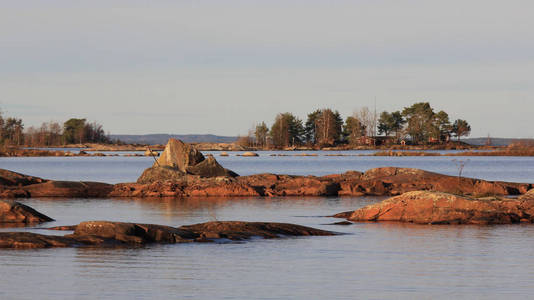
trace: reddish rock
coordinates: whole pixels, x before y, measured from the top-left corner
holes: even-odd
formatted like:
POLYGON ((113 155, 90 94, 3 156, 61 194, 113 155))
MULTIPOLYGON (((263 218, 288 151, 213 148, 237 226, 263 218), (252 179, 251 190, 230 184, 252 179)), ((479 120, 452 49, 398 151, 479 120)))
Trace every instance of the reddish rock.
POLYGON ((114 185, 96 182, 89 182, 55 181, 48 181, 44 183, 25 186, 24 190, 28 192, 31 197, 106 197, 112 190, 114 185))
POLYGON ((69 181, 58 181, 48 180, 36 177, 25 175, 10 171, 0 169, 0 198, 19 198, 42 197, 106 197, 113 190, 113 185, 109 184, 95 182, 69 181))
MULTIPOLYGON (((202 176, 203 168, 198 168, 200 175, 183 174, 178 171, 161 167, 151 169, 150 180, 133 183, 122 183, 114 185, 92 182, 53 181, 24 175, 4 170, 0 174, 0 197, 5 198, 28 197, 174 197, 219 196, 227 197, 244 196, 350 196, 377 195, 399 195, 410 191, 425 190, 477 196, 512 195, 521 195, 533 188, 533 184, 484 181, 484 180, 443 175, 416 169, 400 168, 376 168, 363 173, 353 171, 342 174, 336 174, 319 177, 315 176, 299 176, 263 174, 236 177, 222 176, 210 177, 202 176)), ((208 172, 216 169, 207 168, 208 172)), ((205 160, 209 165, 210 159, 205 160)))
POLYGON ((181 226, 179 229, 191 232, 200 237, 209 239, 212 238, 224 238, 232 240, 241 240, 248 239, 255 236, 266 238, 277 238, 287 236, 328 236, 335 235, 333 232, 321 230, 309 227, 292 224, 284 223, 253 222, 229 221, 210 222, 192 225, 181 226))
POLYGON ((90 221, 81 223, 75 226, 68 226, 69 229, 75 228, 74 233, 64 236, 53 236, 23 232, 0 232, 0 248, 39 248, 89 246, 96 247, 125 246, 137 246, 152 243, 164 243, 168 244, 190 242, 203 242, 218 239, 245 240, 252 237, 275 238, 290 236, 322 236, 335 235, 335 233, 298 225, 282 223, 250 222, 231 221, 221 222, 213 222, 184 226, 178 228, 160 225, 101 221, 90 221))
POLYGON ((458 194, 464 194, 476 196, 493 195, 519 195, 524 193, 533 186, 529 184, 497 182, 454 176, 449 176, 417 169, 389 167, 368 170, 359 178, 347 177, 340 180, 340 188, 339 195, 399 195, 406 192, 420 190, 430 190, 458 194))
POLYGON ((53 219, 45 215, 38 212, 30 207, 17 202, 11 201, 6 201, 0 200, 0 223, 8 223, 29 224, 45 222, 53 221, 53 219))
POLYGON ((367 206, 352 212, 345 212, 334 216, 348 219, 355 222, 368 221, 391 221, 408 222, 422 224, 506 224, 523 222, 534 223, 534 200, 526 200, 490 197, 482 198, 473 198, 438 192, 414 191, 390 198, 379 203, 367 206))
POLYGON ((30 249, 39 248, 62 247, 68 247, 72 246, 76 244, 76 240, 69 238, 60 236, 48 235, 37 234, 28 232, 0 232, 0 248, 30 249))

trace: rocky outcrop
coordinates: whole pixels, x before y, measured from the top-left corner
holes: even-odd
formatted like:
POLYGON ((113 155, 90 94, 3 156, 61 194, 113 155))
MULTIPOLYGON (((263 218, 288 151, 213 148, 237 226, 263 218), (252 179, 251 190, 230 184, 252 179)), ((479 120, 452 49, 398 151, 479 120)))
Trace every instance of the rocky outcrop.
POLYGON ((176 169, 166 166, 147 169, 137 183, 122 183, 113 185, 91 182, 52 181, 16 173, 0 169, 0 198, 33 197, 178 197, 213 196, 229 197, 244 196, 352 196, 375 195, 398 195, 411 191, 423 190, 475 196, 514 195, 521 195, 534 188, 533 184, 491 181, 438 174, 416 169, 394 167, 371 169, 364 173, 355 171, 318 177, 314 176, 299 176, 268 174, 261 174, 235 177, 229 176, 215 176, 226 172, 231 175, 236 175, 218 165, 214 159, 209 158, 193 167, 188 167, 189 173, 185 174, 176 169))
POLYGON ((0 198, 20 198, 43 197, 106 197, 113 189, 113 185, 98 182, 66 181, 58 181, 48 180, 36 177, 25 175, 7 170, 0 169, 0 198))
POLYGON ((77 245, 76 240, 67 237, 51 235, 46 235, 27 232, 0 232, 0 248, 30 249, 40 248, 61 247, 71 247, 77 245))
POLYGON ((53 219, 45 215, 38 212, 30 207, 14 201, 6 201, 0 200, 0 224, 6 223, 25 224, 32 224, 45 222, 54 221, 53 219))
POLYGON ((151 168, 146 169, 136 182, 146 184, 158 181, 177 181, 189 175, 196 175, 202 177, 216 177, 220 176, 231 177, 239 176, 237 174, 224 168, 217 162, 213 156, 208 156, 207 159, 193 146, 176 139, 169 139, 169 140, 163 152, 151 168))
POLYGON ((241 183, 234 178, 225 177, 203 178, 199 176, 185 176, 173 181, 169 180, 165 181, 156 181, 147 184, 131 183, 116 184, 109 196, 114 197, 208 197, 212 196, 227 197, 252 196, 258 196, 261 194, 252 187, 241 183))
POLYGON ((530 184, 512 183, 496 181, 488 181, 477 179, 439 174, 418 169, 389 167, 368 170, 357 178, 350 176, 343 177, 339 180, 340 186, 339 195, 348 195, 352 196, 365 195, 399 195, 411 191, 423 190, 444 192, 456 194, 463 194, 476 196, 495 195, 519 195, 524 193, 533 186, 530 184))
POLYGON ((95 247, 126 246, 138 246, 153 243, 162 243, 169 244, 191 242, 204 242, 225 239, 236 241, 250 239, 251 237, 276 238, 291 236, 326 236, 335 235, 335 233, 298 225, 281 223, 245 222, 235 221, 213 222, 184 226, 178 228, 160 225, 101 221, 82 222, 78 225, 65 227, 69 230, 74 229, 74 233, 63 236, 53 236, 23 232, 0 232, 0 248, 37 248, 91 246, 95 247))
POLYGON ((507 224, 523 222, 534 223, 534 199, 526 200, 494 197, 474 198, 438 192, 413 191, 388 199, 376 204, 372 204, 352 212, 346 212, 335 215, 335 217, 346 218, 350 221, 356 222, 375 221, 388 221, 407 222, 421 224, 507 224))

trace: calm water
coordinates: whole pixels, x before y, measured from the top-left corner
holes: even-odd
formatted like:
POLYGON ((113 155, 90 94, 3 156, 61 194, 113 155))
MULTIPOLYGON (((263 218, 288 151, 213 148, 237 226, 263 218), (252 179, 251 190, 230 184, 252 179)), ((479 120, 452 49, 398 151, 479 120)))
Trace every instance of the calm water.
MULTIPOLYGON (((301 175, 323 175, 344 172, 350 170, 364 171, 372 168, 391 166, 418 168, 450 175, 458 175, 460 162, 464 162, 463 176, 480 178, 490 180, 498 180, 522 182, 534 182, 534 157, 449 157, 445 156, 437 157, 397 157, 359 156, 373 151, 349 151, 341 152, 329 151, 301 152, 316 154, 320 156, 269 156, 273 154, 283 154, 294 155, 300 152, 266 151, 260 152, 260 157, 244 157, 236 156, 237 152, 231 152, 229 157, 221 157, 219 152, 205 152, 205 154, 213 154, 224 167, 231 169, 241 175, 247 175, 259 173, 275 173, 301 175), (342 154, 351 156, 326 156, 324 155, 342 154)), ((96 181, 112 183, 135 181, 141 174, 144 169, 151 166, 154 162, 153 157, 134 157, 114 156, 112 157, 48 157, 10 158, 0 157, 0 168, 51 179, 62 180, 77 180, 96 181)))
MULTIPOLYGON (((275 240, 255 240, 243 243, 156 245, 134 249, 72 249, 0 250, 0 299, 130 299, 134 298, 159 299, 384 299, 516 298, 527 299, 534 297, 534 225, 492 226, 433 226, 390 223, 370 223, 341 226, 323 225, 340 220, 320 216, 354 209, 384 199, 376 197, 355 198, 310 198, 162 199, 30 199, 21 201, 58 220, 41 226, 69 225, 96 219, 164 224, 174 226, 216 220, 274 221, 294 223, 347 233, 341 236, 291 238, 275 240)), ((416 167, 453 175, 458 173, 458 166, 448 157, 271 157, 262 152, 260 158, 216 157, 225 166, 245 175, 258 172, 268 172, 318 175, 383 166, 416 167)), ((153 164, 150 157, 56 157, 50 158, 0 158, 0 167, 48 178, 71 180, 91 180, 109 182, 134 181, 144 168, 153 164)), ((534 160, 530 158, 488 157, 470 157, 463 172, 467 176, 514 181, 534 182, 534 160)), ((4 231, 23 230, 51 234, 65 234, 60 232, 48 232, 37 228, 0 229, 4 231)))

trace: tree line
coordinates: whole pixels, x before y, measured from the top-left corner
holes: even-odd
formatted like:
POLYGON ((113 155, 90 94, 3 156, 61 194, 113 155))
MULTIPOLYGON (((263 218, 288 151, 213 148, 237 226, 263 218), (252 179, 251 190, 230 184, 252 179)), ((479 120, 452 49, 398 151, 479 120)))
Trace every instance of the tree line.
POLYGON ((0 145, 19 146, 59 146, 67 144, 88 143, 110 143, 110 138, 106 135, 102 125, 95 122, 89 122, 85 119, 72 118, 61 124, 57 122, 44 122, 41 126, 37 127, 32 126, 25 129, 22 119, 11 117, 4 117, 2 112, 0 112, 0 145))
POLYGON ((270 128, 263 122, 256 125, 249 133, 247 137, 240 138, 240 143, 252 146, 281 148, 304 145, 320 147, 342 145, 376 145, 378 140, 381 143, 408 143, 412 144, 447 143, 453 136, 459 139, 470 134, 471 128, 467 121, 460 119, 451 122, 448 114, 444 111, 435 112, 428 102, 420 102, 393 112, 383 111, 379 116, 366 107, 355 112, 344 120, 338 111, 327 108, 316 110, 308 114, 305 122, 289 112, 278 114, 270 128))

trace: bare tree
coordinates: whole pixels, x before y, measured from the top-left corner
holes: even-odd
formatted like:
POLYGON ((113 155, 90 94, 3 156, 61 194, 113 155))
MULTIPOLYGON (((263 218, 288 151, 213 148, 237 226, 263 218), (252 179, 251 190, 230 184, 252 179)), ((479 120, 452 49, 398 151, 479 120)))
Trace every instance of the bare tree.
POLYGON ((359 120, 362 125, 365 129, 365 136, 374 136, 376 132, 376 115, 370 111, 371 110, 367 107, 363 107, 358 111, 353 113, 353 117, 358 120, 359 120))

